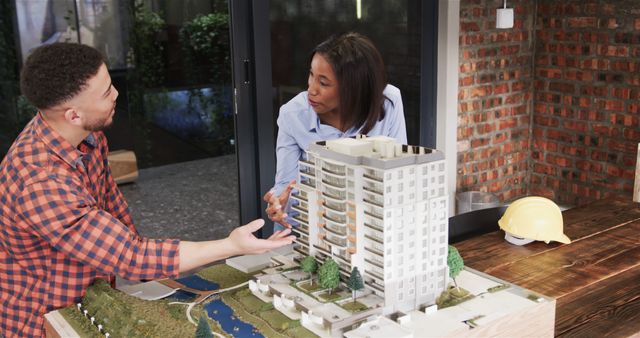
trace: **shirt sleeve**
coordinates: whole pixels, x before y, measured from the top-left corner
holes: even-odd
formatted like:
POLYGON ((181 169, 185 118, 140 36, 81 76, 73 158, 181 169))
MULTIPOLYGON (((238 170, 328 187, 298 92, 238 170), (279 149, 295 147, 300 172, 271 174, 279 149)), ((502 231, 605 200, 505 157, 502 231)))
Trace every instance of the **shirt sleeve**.
POLYGON ((286 125, 285 118, 281 112, 277 122, 279 127, 276 148, 276 158, 277 164, 274 190, 275 194, 279 195, 291 181, 297 178, 298 168, 298 162, 302 154, 302 150, 296 140, 290 132, 286 125))
POLYGON ((113 177, 108 161, 108 155, 109 151, 106 137, 101 133, 98 138, 100 145, 100 154, 103 158, 105 171, 105 184, 106 188, 105 197, 105 210, 115 217, 122 223, 137 234, 130 211, 127 203, 124 197, 120 191, 113 177))
POLYGON ((118 275, 124 278, 134 280, 177 276, 179 272, 179 240, 158 240, 141 238, 118 219, 108 212, 97 208, 95 200, 87 193, 72 185, 66 185, 53 180, 32 183, 24 189, 17 202, 16 212, 21 222, 34 235, 48 242, 54 249, 64 253, 70 258, 92 267, 101 273, 118 275))
POLYGON ((399 89, 398 91, 398 95, 396 99, 392 100, 391 111, 387 112, 387 116, 384 117, 390 119, 389 124, 389 137, 392 137, 402 144, 407 144, 407 137, 405 119, 402 99, 399 89))

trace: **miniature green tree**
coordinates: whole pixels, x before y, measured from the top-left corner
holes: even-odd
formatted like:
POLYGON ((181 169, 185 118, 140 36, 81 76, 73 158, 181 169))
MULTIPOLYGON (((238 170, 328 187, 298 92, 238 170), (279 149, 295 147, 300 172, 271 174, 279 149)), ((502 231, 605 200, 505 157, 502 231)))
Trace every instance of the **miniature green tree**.
POLYGON ((313 286, 313 273, 317 272, 318 267, 315 258, 311 256, 306 256, 301 262, 301 268, 303 272, 305 272, 309 273, 309 282, 310 286, 313 286))
POLYGON ((323 288, 329 288, 329 294, 332 294, 333 289, 337 287, 340 281, 339 276, 339 268, 337 263, 331 258, 327 258, 318 271, 318 275, 319 283, 323 288))
POLYGON ((196 328, 195 338, 213 338, 213 336, 211 328, 205 316, 201 316, 198 322, 197 329, 196 328))
POLYGON ((354 304, 356 300, 355 294, 356 296, 356 291, 360 290, 364 288, 362 277, 357 267, 353 267, 350 277, 347 283, 348 288, 352 290, 352 297, 354 304))
POLYGON ((464 268, 464 263, 462 258, 457 249, 453 246, 449 245, 448 248, 448 253, 447 262, 449 269, 449 275, 453 280, 457 290, 459 288, 455 279, 464 268))

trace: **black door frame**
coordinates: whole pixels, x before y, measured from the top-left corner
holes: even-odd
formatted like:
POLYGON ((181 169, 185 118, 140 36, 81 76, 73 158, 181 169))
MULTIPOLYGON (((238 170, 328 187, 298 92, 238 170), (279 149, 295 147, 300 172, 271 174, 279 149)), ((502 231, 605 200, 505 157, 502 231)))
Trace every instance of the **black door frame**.
MULTIPOLYGON (((274 185, 275 167, 275 142, 274 131, 276 127, 273 117, 270 30, 269 14, 270 0, 229 0, 231 28, 232 58, 236 139, 236 150, 238 165, 240 219, 243 224, 257 218, 267 219, 264 210, 265 204, 261 197, 274 185)), ((435 148, 436 144, 437 113, 436 108, 437 72, 438 1, 430 0, 416 0, 421 2, 422 7, 421 48, 420 128, 419 139, 420 145, 435 148)), ((267 237, 274 231, 268 223, 260 232, 261 237, 267 237)))
MULTIPOLYGON (((269 16, 269 1, 261 0, 229 0, 231 20, 230 29, 231 34, 234 99, 236 142, 236 150, 238 166, 240 222, 245 224, 256 218, 267 219, 264 210, 265 204, 261 197, 273 186, 275 173, 275 140, 273 131, 276 127, 272 117, 272 87, 269 16)), ((263 237, 268 237, 272 232, 272 227, 267 224, 258 234, 263 237)))

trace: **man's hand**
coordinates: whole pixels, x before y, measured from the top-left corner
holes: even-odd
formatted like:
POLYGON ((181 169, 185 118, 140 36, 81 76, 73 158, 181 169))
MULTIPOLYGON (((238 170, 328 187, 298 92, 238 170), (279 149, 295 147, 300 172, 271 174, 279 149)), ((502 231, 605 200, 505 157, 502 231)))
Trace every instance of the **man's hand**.
POLYGON ((290 235, 291 231, 290 229, 286 229, 274 232, 268 239, 260 239, 255 237, 252 233, 262 228, 265 222, 261 219, 257 219, 243 226, 234 229, 227 238, 235 252, 234 255, 253 254, 263 253, 292 243, 296 238, 294 235, 290 235))
POLYGON ((264 220, 258 219, 237 228, 232 231, 229 236, 221 240, 204 241, 200 242, 181 241, 179 248, 179 272, 185 272, 222 259, 225 259, 231 256, 262 253, 271 250, 293 243, 296 237, 290 234, 291 230, 287 229, 275 232, 272 236, 267 239, 259 239, 252 234, 264 225, 264 220))
POLYGON ((264 195, 263 200, 269 204, 265 210, 269 219, 275 222, 279 223, 287 228, 291 228, 291 225, 287 221, 287 215, 283 209, 287 204, 290 194, 296 182, 295 180, 292 180, 282 193, 276 197, 271 190, 264 195))

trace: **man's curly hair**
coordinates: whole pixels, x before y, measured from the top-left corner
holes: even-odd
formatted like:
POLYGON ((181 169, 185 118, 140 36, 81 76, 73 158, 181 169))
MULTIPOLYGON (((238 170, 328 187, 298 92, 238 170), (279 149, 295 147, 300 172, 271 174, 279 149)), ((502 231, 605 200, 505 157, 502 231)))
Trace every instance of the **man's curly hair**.
POLYGON ((71 99, 85 88, 88 80, 97 74, 100 66, 104 63, 104 59, 100 52, 91 47, 73 43, 55 43, 38 47, 27 59, 21 73, 20 85, 22 94, 36 107, 41 110, 50 108, 67 101, 71 99))

